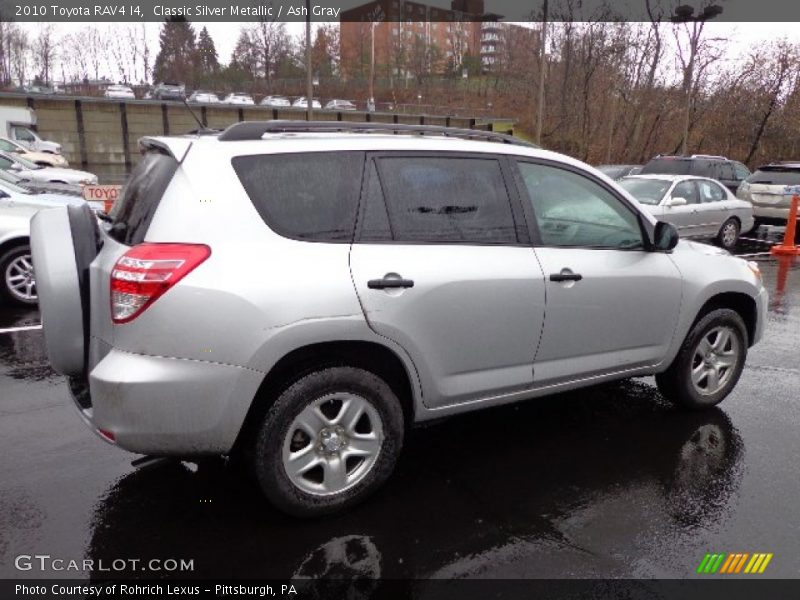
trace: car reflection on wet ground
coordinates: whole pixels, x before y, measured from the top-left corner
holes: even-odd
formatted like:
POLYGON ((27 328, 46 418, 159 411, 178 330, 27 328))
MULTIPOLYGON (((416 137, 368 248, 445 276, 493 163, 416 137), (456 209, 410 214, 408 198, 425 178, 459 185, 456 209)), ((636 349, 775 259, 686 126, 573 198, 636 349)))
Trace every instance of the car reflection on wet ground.
MULTIPOLYGON (((770 552, 775 554, 764 577, 797 577, 800 572, 800 483, 797 476, 800 373, 800 260, 779 261, 763 256, 764 242, 743 242, 737 253, 757 256, 772 298, 765 339, 751 351, 740 384, 719 408, 703 412, 678 411, 660 397, 651 378, 636 379, 461 416, 411 431, 395 476, 366 503, 339 516, 309 521, 294 520, 275 511, 263 500, 247 475, 218 459, 196 463, 164 462, 136 471, 129 463, 134 456, 104 444, 89 433, 74 413, 63 380, 48 368, 40 329, 36 312, 5 309, 0 315, 0 577, 23 577, 14 567, 15 555, 43 553, 70 559, 194 559, 193 573, 158 573, 157 577, 362 578, 365 597, 374 578, 691 577, 705 552, 770 552)), ((36 573, 36 577, 108 577, 97 570, 87 573, 36 573)), ((151 577, 155 574, 133 571, 112 576, 151 577)))

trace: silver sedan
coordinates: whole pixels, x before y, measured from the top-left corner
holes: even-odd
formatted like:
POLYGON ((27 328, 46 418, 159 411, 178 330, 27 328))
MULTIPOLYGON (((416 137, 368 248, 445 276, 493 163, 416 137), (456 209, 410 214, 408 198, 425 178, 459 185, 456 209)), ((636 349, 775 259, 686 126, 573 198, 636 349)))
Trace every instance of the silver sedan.
POLYGON ((712 239, 723 248, 730 249, 734 247, 741 231, 750 231, 754 224, 753 209, 750 203, 737 199, 727 188, 716 181, 708 178, 678 175, 654 175, 631 176, 623 178, 617 182, 658 219, 673 224, 682 237, 712 239))

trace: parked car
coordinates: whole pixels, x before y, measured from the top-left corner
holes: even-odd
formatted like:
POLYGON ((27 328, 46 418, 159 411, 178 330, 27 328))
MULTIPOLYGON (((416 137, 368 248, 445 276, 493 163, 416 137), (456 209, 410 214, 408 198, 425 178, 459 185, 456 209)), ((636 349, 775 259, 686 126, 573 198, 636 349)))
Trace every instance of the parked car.
POLYGON ((133 91, 130 87, 123 85, 109 85, 104 92, 104 97, 111 99, 135 99, 135 95, 133 91))
POLYGON ((64 167, 68 167, 68 162, 62 155, 50 153, 32 151, 27 147, 18 142, 0 136, 0 151, 17 154, 29 161, 41 166, 64 167))
POLYGON ((102 203, 88 203, 81 198, 57 194, 33 193, 26 189, 5 181, 0 181, 0 276, 0 299, 16 304, 27 305, 35 304, 38 300, 30 250, 30 219, 38 210, 60 206, 79 206, 88 205, 92 211, 103 211, 102 203))
POLYGON ((355 104, 348 100, 332 99, 325 105, 325 109, 331 110, 344 111, 354 111, 358 109, 355 104))
POLYGON ((658 174, 691 175, 702 177, 706 177, 717 180, 734 193, 742 181, 750 175, 749 169, 742 163, 728 159, 722 156, 704 155, 697 154, 689 156, 673 156, 659 155, 650 160, 641 170, 639 174, 658 174))
POLYGON ((258 103, 262 106, 273 107, 287 107, 291 106, 290 101, 286 98, 282 96, 266 96, 258 103))
POLYGON ((610 164, 608 165, 599 165, 597 169, 612 179, 617 180, 630 175, 636 175, 640 173, 642 169, 642 165, 626 165, 610 164))
POLYGON ((192 93, 188 99, 188 102, 192 103, 209 104, 217 104, 220 102, 219 98, 215 93, 197 90, 192 93))
POLYGON ((254 105, 255 103, 251 95, 244 93, 230 93, 223 99, 223 103, 238 105, 254 105))
MULTIPOLYGON (((307 108, 307 100, 305 97, 301 97, 292 102, 292 107, 299 108, 307 108)), ((320 103, 317 99, 312 99, 312 108, 317 109, 321 109, 322 107, 320 103)))
MULTIPOLYGON (((755 228, 762 224, 773 225, 786 225, 788 218, 792 195, 786 193, 786 186, 800 186, 800 162, 784 162, 772 163, 760 167, 742 183, 737 191, 737 197, 752 204, 755 218, 755 228)), ((796 243, 800 242, 800 226, 796 230, 796 243)))
POLYGON ((44 182, 85 185, 90 184, 97 184, 98 180, 97 176, 88 172, 66 168, 46 167, 35 164, 18 155, 0 151, 0 169, 10 171, 25 180, 44 182))
POLYGON ((389 477, 401 449, 407 425, 616 379, 654 374, 663 395, 680 405, 698 410, 719 404, 737 384, 749 348, 762 338, 768 299, 757 265, 705 244, 680 239, 674 225, 658 221, 626 192, 583 162, 496 133, 394 125, 280 121, 237 123, 216 136, 143 138, 143 155, 111 213, 112 224, 99 228, 88 210, 58 209, 39 212, 33 219, 32 248, 48 353, 53 368, 68 377, 83 420, 105 440, 130 451, 156 456, 231 455, 248 460, 267 499, 288 513, 305 516, 334 512, 361 501, 389 477), (76 253, 71 240, 89 240, 87 252, 76 253), (204 198, 226 198, 224 203, 191 201, 204 198))
POLYGON ((184 84, 178 83, 165 83, 156 84, 152 91, 152 98, 156 100, 169 100, 182 101, 185 97, 185 88, 184 84))
POLYGON ((5 136, 22 144, 33 151, 61 154, 61 145, 55 142, 42 139, 35 130, 37 119, 35 111, 27 107, 11 106, 1 106, 0 111, 0 134, 5 136))
POLYGON ((28 180, 22 178, 13 172, 4 170, 0 168, 0 181, 4 181, 13 184, 33 193, 53 193, 61 195, 67 195, 83 197, 83 189, 81 184, 72 184, 56 183, 28 180))
POLYGON ((650 212, 657 218, 674 225, 682 237, 706 239, 712 239, 720 246, 730 251, 736 244, 741 231, 750 231, 754 225, 753 208, 751 204, 737 198, 715 179, 677 175, 640 175, 622 178, 618 184, 633 196, 650 212))

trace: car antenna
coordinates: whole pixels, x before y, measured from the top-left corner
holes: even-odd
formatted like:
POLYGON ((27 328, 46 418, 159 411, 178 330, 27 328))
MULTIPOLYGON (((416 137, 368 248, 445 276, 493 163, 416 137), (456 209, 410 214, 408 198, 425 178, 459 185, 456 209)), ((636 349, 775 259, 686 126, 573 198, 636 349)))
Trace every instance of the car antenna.
POLYGON ((218 130, 208 128, 203 124, 201 120, 192 109, 188 103, 187 99, 185 97, 182 99, 184 105, 188 111, 200 127, 198 129, 189 133, 194 133, 198 135, 213 133, 218 133, 218 130))

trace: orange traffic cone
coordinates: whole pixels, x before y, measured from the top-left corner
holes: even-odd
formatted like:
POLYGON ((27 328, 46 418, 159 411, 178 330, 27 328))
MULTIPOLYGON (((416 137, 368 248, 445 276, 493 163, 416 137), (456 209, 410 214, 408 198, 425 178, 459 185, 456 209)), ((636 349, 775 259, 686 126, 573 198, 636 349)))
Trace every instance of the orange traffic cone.
POLYGON ((800 195, 793 195, 783 242, 782 244, 776 245, 771 248, 771 254, 787 256, 800 255, 800 247, 794 244, 795 234, 797 224, 798 204, 800 201, 800 195))

